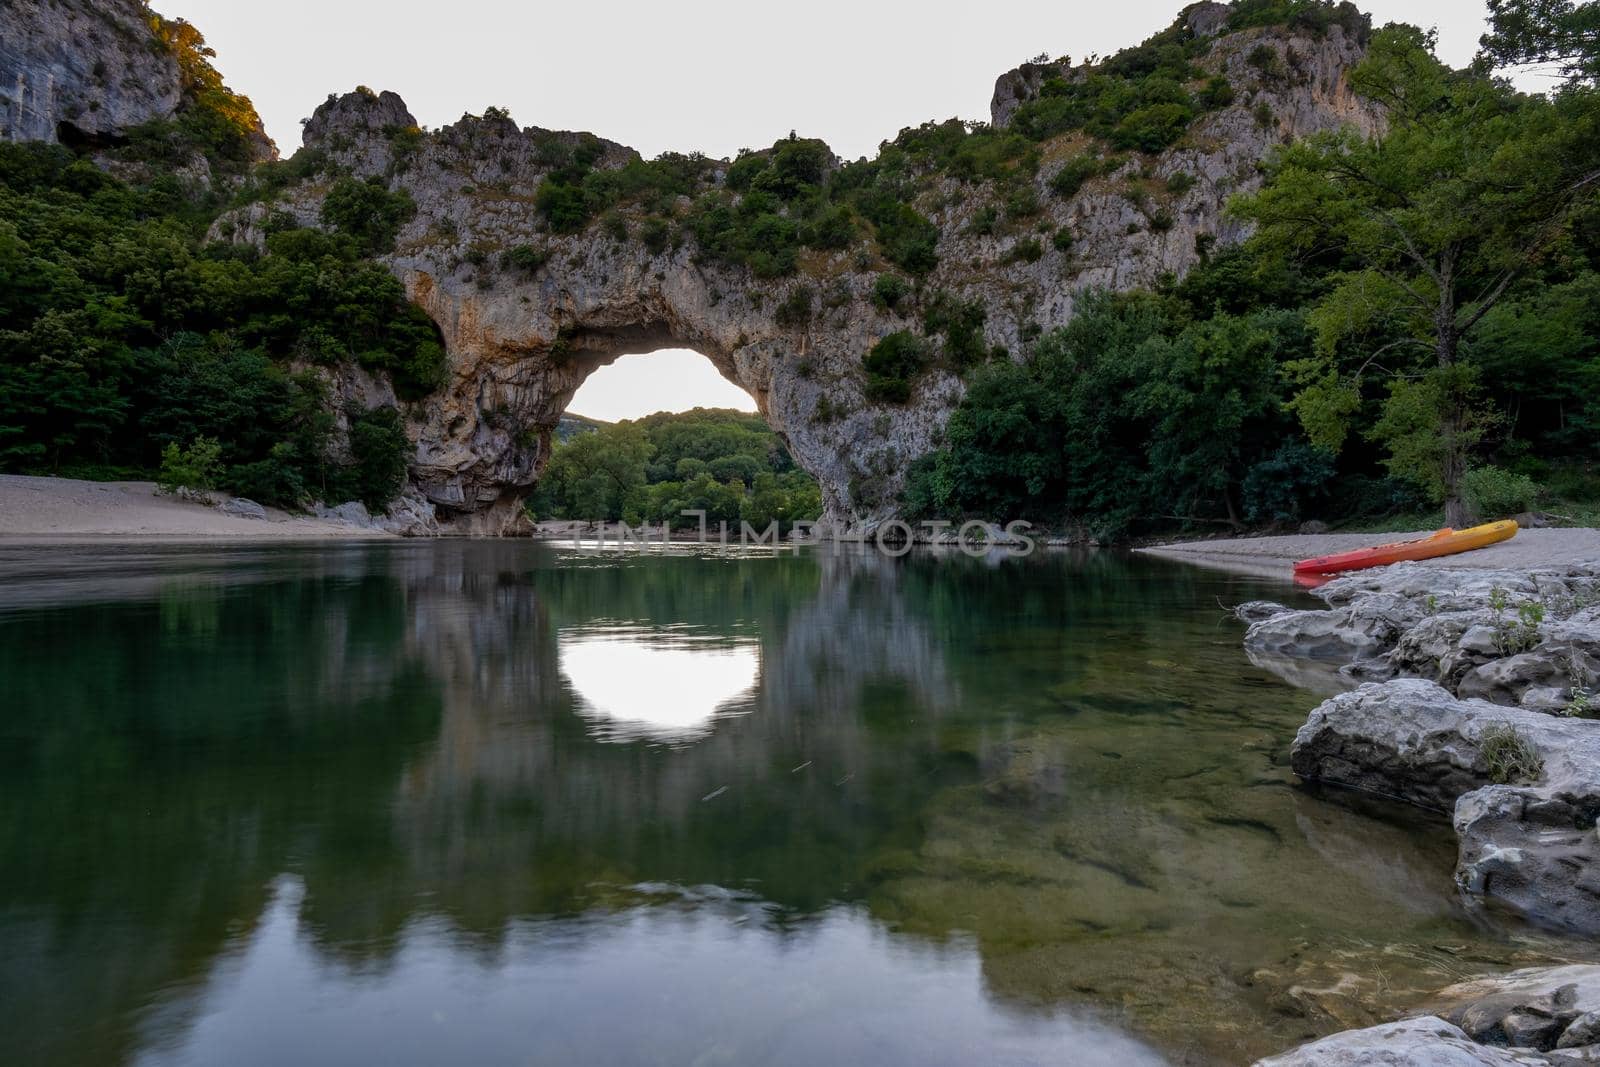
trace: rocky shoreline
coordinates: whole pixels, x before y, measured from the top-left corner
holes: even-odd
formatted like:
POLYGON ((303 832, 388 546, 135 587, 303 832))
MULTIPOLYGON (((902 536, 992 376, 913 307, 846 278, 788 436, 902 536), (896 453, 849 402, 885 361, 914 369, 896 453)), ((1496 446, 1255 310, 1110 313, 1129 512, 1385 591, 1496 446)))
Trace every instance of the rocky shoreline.
MULTIPOLYGON (((1313 592, 1328 608, 1301 611, 1262 601, 1241 605, 1235 614, 1249 626, 1243 641, 1252 661, 1294 683, 1335 693, 1311 713, 1293 742, 1292 767, 1302 779, 1377 794, 1451 814, 1459 845, 1455 878, 1465 900, 1489 922, 1504 916, 1589 939, 1600 939, 1600 614, 1600 563, 1531 570, 1448 570, 1405 564, 1341 578, 1313 592)), ((1600 1064, 1600 965, 1513 972, 1445 990, 1421 1017, 1334 1035, 1265 1061, 1268 1067, 1371 1064, 1600 1064)))

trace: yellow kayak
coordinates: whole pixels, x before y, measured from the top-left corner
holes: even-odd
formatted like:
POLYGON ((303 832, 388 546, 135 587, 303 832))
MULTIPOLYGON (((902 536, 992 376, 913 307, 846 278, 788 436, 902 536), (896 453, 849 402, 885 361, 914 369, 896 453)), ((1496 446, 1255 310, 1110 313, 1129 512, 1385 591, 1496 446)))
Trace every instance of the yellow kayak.
POLYGON ((1447 527, 1427 538, 1377 546, 1297 562, 1294 566, 1296 574, 1327 574, 1363 569, 1405 561, 1426 560, 1471 551, 1509 540, 1520 530, 1517 522, 1508 520, 1458 531, 1447 527))

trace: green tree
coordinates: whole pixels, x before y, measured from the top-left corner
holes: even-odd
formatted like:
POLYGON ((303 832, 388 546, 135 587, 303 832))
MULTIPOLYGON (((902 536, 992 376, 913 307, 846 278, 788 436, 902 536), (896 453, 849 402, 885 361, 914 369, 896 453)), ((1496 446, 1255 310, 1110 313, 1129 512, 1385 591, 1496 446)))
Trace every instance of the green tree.
POLYGON ((412 449, 399 412, 393 408, 378 408, 350 413, 348 438, 351 462, 338 479, 339 496, 360 500, 373 513, 383 512, 402 489, 412 449))
POLYGON ((1481 39, 1485 54, 1499 65, 1513 65, 1558 63, 1568 78, 1590 82, 1600 81, 1600 2, 1593 0, 1577 3, 1572 0, 1489 0, 1491 31, 1481 39))
POLYGON ((603 427, 592 433, 580 434, 556 447, 543 477, 549 494, 562 517, 598 521, 621 518, 632 494, 646 484, 646 468, 654 450, 643 428, 636 423, 624 422, 603 427))
POLYGON ((1362 403, 1362 386, 1374 377, 1386 384, 1385 414, 1370 432, 1388 448, 1393 471, 1435 489, 1453 525, 1466 521, 1460 482, 1488 421, 1475 371, 1462 365, 1462 345, 1540 260, 1562 239, 1575 209, 1594 194, 1600 148, 1600 114, 1588 93, 1564 94, 1555 100, 1519 95, 1481 69, 1454 72, 1432 57, 1433 38, 1411 27, 1391 26, 1375 36, 1368 57, 1351 76, 1355 89, 1386 107, 1390 126, 1386 136, 1369 138, 1348 130, 1314 137, 1281 151, 1271 164, 1266 188, 1236 204, 1237 213, 1261 224, 1261 241, 1295 258, 1341 251, 1346 265, 1313 310, 1316 354, 1292 366, 1301 387, 1293 403, 1314 443, 1335 453, 1343 445, 1362 403))

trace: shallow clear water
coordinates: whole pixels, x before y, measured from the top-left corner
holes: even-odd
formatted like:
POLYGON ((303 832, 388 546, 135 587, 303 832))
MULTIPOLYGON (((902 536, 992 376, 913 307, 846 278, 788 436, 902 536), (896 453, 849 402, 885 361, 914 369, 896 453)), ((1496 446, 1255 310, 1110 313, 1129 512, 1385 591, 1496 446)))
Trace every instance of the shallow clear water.
POLYGON ((0 1062, 36 1064, 1011 1063, 1237 1063, 1319 1033, 1372 1021, 1461 975, 1563 951, 1533 933, 1468 915, 1450 883, 1453 843, 1441 822, 1410 810, 1306 793, 1286 767, 1288 744, 1315 698, 1248 664, 1220 605, 1289 589, 1110 554, 1005 560, 836 554, 597 553, 523 542, 272 547, 0 548, 0 1062))

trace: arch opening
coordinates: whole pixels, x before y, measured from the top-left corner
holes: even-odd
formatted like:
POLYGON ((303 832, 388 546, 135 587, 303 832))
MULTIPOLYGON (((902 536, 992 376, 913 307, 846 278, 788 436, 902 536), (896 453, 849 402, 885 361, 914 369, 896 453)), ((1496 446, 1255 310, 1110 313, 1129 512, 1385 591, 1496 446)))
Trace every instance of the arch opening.
POLYGON ((744 521, 763 531, 775 522, 782 534, 823 514, 820 483, 798 465, 786 436, 768 422, 761 398, 736 380, 734 362, 673 343, 595 345, 593 336, 572 339, 575 380, 527 505, 535 521, 548 524, 605 523, 696 528, 698 521, 684 512, 703 512, 711 529, 726 521, 736 533, 744 521))
POLYGON ((640 418, 659 413, 681 413, 700 408, 735 410, 752 414, 759 412, 756 401, 747 391, 724 376, 710 359, 690 348, 666 348, 635 356, 621 356, 593 370, 578 387, 564 414, 607 423, 640 418))

